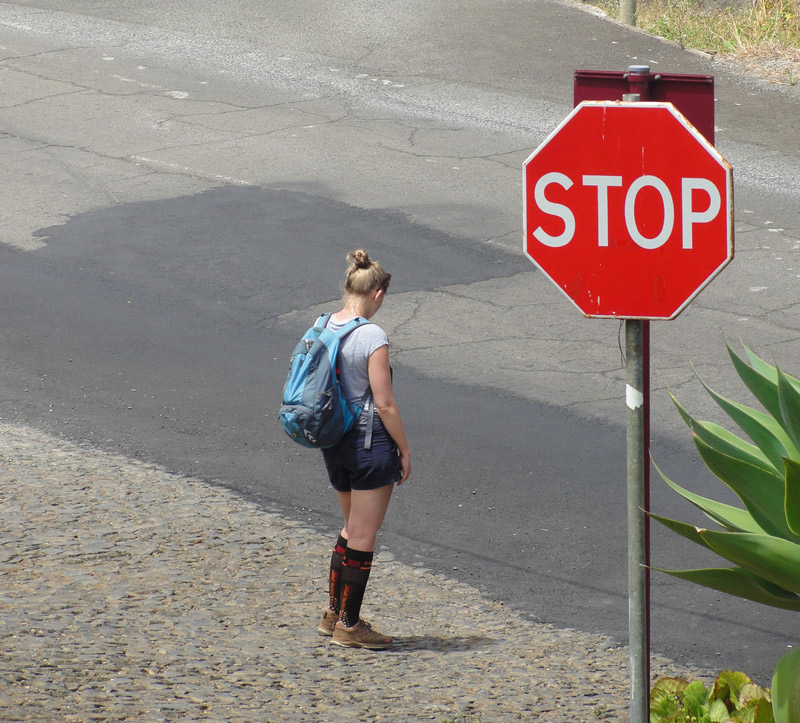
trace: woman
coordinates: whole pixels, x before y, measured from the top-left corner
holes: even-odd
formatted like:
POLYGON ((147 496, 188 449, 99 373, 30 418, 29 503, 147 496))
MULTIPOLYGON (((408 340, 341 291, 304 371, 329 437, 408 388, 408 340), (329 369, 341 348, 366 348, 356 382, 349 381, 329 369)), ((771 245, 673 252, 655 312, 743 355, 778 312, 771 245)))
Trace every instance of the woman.
MULTIPOLYGON (((338 364, 343 395, 350 401, 366 407, 355 427, 334 447, 322 450, 330 481, 337 494, 345 521, 331 558, 329 585, 330 602, 318 629, 322 634, 331 635, 334 643, 347 647, 382 649, 391 646, 391 639, 375 631, 360 616, 360 609, 371 568, 377 533, 384 519, 395 482, 400 485, 410 476, 410 449, 392 388, 388 338, 381 328, 372 323, 359 326, 344 338, 339 351, 338 364), (371 444, 365 444, 370 420, 372 424, 371 444), (369 414, 369 405, 373 405, 374 414, 369 414)), ((382 306, 391 276, 363 250, 357 250, 347 256, 349 264, 344 281, 344 307, 329 318, 328 327, 337 330, 356 317, 370 319, 382 306)))

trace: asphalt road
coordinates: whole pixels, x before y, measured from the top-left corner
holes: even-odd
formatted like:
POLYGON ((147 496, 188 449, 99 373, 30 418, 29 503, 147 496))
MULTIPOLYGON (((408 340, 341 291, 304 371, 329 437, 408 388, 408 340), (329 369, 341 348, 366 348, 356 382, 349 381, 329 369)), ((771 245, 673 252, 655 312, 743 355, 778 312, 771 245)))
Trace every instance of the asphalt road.
MULTIPOLYGON (((380 541, 403 558, 471 581, 540 621, 627 637, 624 406, 617 322, 583 320, 521 255, 521 162, 570 109, 573 68, 621 68, 645 62, 672 72, 712 72, 717 76, 718 146, 735 167, 737 183, 737 260, 676 322, 654 326, 654 456, 673 478, 717 496, 720 489, 700 467, 664 390, 668 386, 694 411, 713 413, 688 363, 721 390, 742 397, 726 364, 722 337, 739 338, 790 369, 798 354, 794 258, 800 237, 797 89, 772 88, 570 5, 546 2, 328 3, 287 3, 143 2, 130 7, 101 2, 0 4, 0 40, 5 93, 0 108, 0 150, 7 162, 0 236, 0 415, 238 490, 260 503, 329 531, 337 525, 335 502, 327 490, 317 456, 286 442, 274 419, 289 350, 317 311, 335 306, 345 253, 363 245, 393 272, 392 293, 380 316, 392 339, 396 386, 414 449, 414 478, 398 491, 380 541)), ((710 668, 737 667, 765 680, 796 629, 790 616, 657 576, 653 581, 653 647, 679 660, 710 668)), ((665 566, 695 566, 699 552, 654 529, 654 561, 665 566)), ((687 519, 693 513, 654 482, 653 509, 687 519)))

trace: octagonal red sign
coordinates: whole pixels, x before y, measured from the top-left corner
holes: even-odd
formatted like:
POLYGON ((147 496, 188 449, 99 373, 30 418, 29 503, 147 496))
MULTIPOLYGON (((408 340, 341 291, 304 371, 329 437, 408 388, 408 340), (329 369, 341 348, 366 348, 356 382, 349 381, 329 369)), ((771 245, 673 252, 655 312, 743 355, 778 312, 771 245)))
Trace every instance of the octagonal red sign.
POLYGON ((653 319, 674 319, 733 257, 733 182, 731 166, 670 103, 581 102, 526 162, 523 171, 525 252, 586 316, 653 319))

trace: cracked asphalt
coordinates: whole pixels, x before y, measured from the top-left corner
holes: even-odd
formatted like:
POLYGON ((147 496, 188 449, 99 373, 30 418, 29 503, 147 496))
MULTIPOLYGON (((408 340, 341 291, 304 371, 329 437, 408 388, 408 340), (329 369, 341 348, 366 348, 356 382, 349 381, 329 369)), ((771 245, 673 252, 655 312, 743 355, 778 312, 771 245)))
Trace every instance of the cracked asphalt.
MULTIPOLYGON (((210 0, 75 3, 41 0, 0 4, 0 148, 7 166, 2 189, 3 358, 0 367, 0 416, 207 479, 325 528, 336 523, 311 461, 286 448, 268 424, 262 403, 280 383, 285 348, 315 312, 334 303, 342 256, 357 239, 398 271, 381 321, 391 336, 402 396, 416 427, 419 485, 387 523, 387 540, 405 556, 434 556, 439 570, 480 582, 536 619, 624 636, 624 542, 614 499, 619 486, 623 385, 618 322, 583 319, 521 254, 521 169, 523 161, 571 109, 572 71, 588 67, 623 69, 634 62, 669 72, 712 73, 716 77, 718 147, 734 167, 736 187, 736 260, 675 322, 653 324, 652 372, 654 455, 670 477, 715 490, 692 460, 688 434, 665 393, 669 389, 699 416, 719 418, 692 371, 722 392, 741 399, 722 340, 740 341, 790 370, 800 355, 795 291, 800 273, 800 141, 796 126, 800 88, 765 84, 727 66, 604 19, 575 4, 473 0, 465 4, 317 2, 227 4, 210 0), (469 419, 475 404, 488 411, 485 418, 469 419)), ((659 581, 654 640, 669 655, 706 667, 724 658, 764 675, 786 642, 787 618, 659 581), (731 619, 744 622, 746 643, 724 639, 731 619)), ((659 537, 660 561, 680 566, 685 549, 659 537)), ((689 514, 662 492, 653 490, 661 511, 689 514)))

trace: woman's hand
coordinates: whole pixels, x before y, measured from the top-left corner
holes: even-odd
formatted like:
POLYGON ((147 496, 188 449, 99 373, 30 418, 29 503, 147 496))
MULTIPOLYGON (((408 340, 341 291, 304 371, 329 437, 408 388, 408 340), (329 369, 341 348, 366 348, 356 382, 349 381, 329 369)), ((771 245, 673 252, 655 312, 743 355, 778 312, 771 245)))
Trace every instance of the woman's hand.
POLYGON ((411 457, 410 450, 407 450, 405 454, 400 453, 400 461, 402 472, 402 476, 397 484, 400 485, 408 479, 410 475, 411 471, 411 457))

